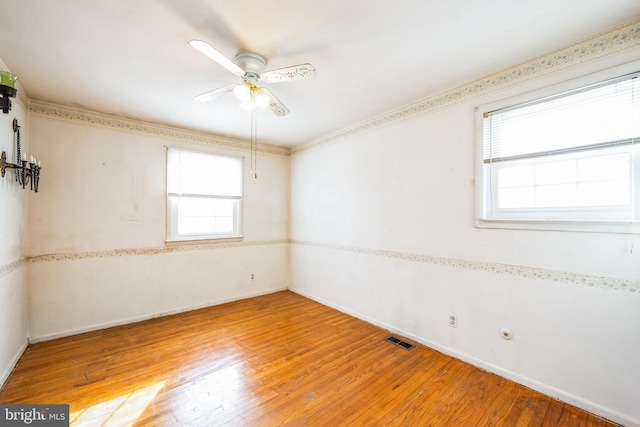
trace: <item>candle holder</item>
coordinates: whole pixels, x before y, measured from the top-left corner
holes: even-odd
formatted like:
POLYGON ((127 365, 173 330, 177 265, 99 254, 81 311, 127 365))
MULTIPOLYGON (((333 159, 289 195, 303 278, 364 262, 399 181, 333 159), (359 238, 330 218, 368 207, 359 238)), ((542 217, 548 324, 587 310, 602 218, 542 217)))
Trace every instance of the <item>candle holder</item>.
POLYGON ((25 153, 21 153, 20 138, 20 127, 17 119, 13 119, 13 129, 16 140, 16 154, 17 160, 15 164, 8 162, 6 152, 2 151, 0 158, 0 174, 3 179, 5 177, 6 169, 13 169, 16 181, 24 190, 28 185, 33 192, 38 192, 39 181, 41 168, 41 162, 31 155, 28 162, 25 153))

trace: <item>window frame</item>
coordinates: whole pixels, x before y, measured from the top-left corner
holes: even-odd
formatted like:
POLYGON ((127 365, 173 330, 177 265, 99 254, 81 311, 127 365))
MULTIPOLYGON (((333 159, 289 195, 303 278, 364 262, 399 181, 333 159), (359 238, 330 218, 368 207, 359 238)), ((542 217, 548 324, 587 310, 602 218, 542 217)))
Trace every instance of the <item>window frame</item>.
POLYGON ((494 203, 494 198, 486 194, 488 188, 487 183, 491 178, 484 165, 484 113, 511 107, 593 85, 628 74, 640 71, 640 61, 635 61, 614 67, 570 80, 540 88, 504 99, 480 105, 475 108, 476 146, 475 169, 475 227, 482 228, 525 229, 538 230, 577 231, 620 233, 640 233, 640 221, 637 216, 640 209, 640 197, 637 193, 640 189, 640 141, 636 142, 631 149, 636 151, 632 159, 634 163, 635 174, 630 178, 631 191, 635 191, 635 204, 636 214, 635 219, 590 219, 546 218, 542 215, 522 216, 523 212, 531 212, 536 209, 526 208, 519 212, 511 211, 514 215, 494 214, 490 216, 488 211, 490 203, 494 203))
POLYGON ((185 243, 202 243, 208 241, 233 240, 243 240, 243 226, 244 174, 244 156, 232 155, 224 153, 194 149, 166 146, 166 165, 165 169, 166 177, 165 181, 166 205, 166 244, 185 243), (172 195, 169 191, 169 154, 171 150, 176 151, 216 157, 237 160, 240 165, 240 186, 241 192, 240 196, 184 194, 172 195), (228 233, 193 233, 180 235, 178 232, 179 206, 175 201, 179 196, 193 198, 224 200, 235 200, 233 208, 233 230, 228 233))

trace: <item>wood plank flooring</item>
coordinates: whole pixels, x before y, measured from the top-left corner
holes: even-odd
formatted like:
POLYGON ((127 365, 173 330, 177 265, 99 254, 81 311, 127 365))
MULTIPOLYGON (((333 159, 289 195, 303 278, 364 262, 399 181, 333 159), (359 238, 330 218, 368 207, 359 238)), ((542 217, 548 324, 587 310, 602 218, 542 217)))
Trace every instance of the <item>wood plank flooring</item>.
POLYGON ((27 349, 0 393, 0 403, 69 403, 72 425, 109 426, 433 426, 609 426, 614 425, 578 409, 419 345, 409 351, 383 341, 388 334, 383 330, 290 292, 286 291, 190 312, 31 345, 27 349))

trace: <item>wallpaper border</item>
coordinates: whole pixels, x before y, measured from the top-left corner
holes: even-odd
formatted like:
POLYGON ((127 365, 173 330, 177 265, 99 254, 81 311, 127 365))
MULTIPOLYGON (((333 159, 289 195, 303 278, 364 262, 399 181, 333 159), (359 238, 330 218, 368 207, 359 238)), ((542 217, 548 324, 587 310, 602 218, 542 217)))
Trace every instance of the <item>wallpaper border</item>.
POLYGON ((157 255, 180 252, 188 252, 210 250, 281 245, 287 245, 291 242, 285 238, 278 240, 253 241, 249 242, 228 242, 197 244, 131 249, 113 249, 97 251, 73 252, 65 252, 24 257, 4 265, 0 265, 0 278, 5 276, 25 265, 38 263, 106 258, 129 256, 142 256, 157 255))
MULTIPOLYGON (((38 117, 78 124, 103 128, 186 142, 212 145, 223 148, 244 151, 250 151, 250 142, 246 141, 178 128, 114 116, 35 100, 29 100, 29 114, 38 117)), ((290 149, 286 147, 280 147, 264 144, 258 144, 258 152, 280 157, 289 157, 290 149)))
POLYGON ((40 255, 28 257, 27 261, 31 264, 35 263, 63 261, 105 258, 128 256, 141 256, 158 255, 179 252, 187 252, 236 248, 240 248, 289 244, 289 241, 285 239, 273 240, 242 242, 229 242, 198 244, 181 245, 132 249, 114 249, 97 251, 75 252, 66 252, 40 255))
POLYGON ((3 265, 0 266, 0 278, 1 278, 9 274, 18 269, 29 262, 27 257, 23 257, 7 264, 3 265))
POLYGON ((367 248, 293 239, 291 244, 341 251, 412 262, 424 263, 447 267, 492 273, 497 274, 525 278, 537 279, 612 290, 640 293, 640 280, 633 280, 602 276, 589 275, 550 269, 469 260, 453 258, 367 248))
POLYGON ((462 85, 455 88, 398 108, 313 140, 291 147, 291 156, 353 135, 398 121, 440 109, 493 92, 500 90, 570 68, 640 47, 640 18, 607 30, 563 48, 558 49, 501 71, 462 85))
POLYGON ((96 251, 55 253, 22 258, 0 267, 0 278, 27 264, 132 256, 141 256, 158 255, 179 252, 185 252, 266 246, 287 245, 297 245, 328 249, 411 262, 424 263, 453 268, 471 270, 518 277, 544 280, 605 289, 635 293, 640 293, 640 280, 625 279, 605 276, 588 275, 572 272, 542 268, 468 260, 455 258, 369 248, 293 239, 264 240, 263 241, 210 243, 199 245, 193 245, 158 247, 134 249, 116 249, 96 251))

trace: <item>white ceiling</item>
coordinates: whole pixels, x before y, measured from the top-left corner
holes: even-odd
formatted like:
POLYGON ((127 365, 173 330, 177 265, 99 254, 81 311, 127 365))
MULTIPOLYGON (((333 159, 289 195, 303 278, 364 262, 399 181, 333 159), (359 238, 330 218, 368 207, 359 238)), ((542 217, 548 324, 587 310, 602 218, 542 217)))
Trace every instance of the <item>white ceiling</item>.
POLYGON ((390 110, 514 65, 640 16, 640 0, 438 0, 325 0, 321 1, 265 0, 2 0, 0 18, 0 59, 18 76, 22 88, 31 99, 247 140, 250 134, 250 115, 240 109, 232 93, 205 104, 193 101, 195 95, 242 80, 186 44, 191 39, 204 39, 231 59, 243 48, 267 57, 269 70, 310 61, 316 68, 318 76, 309 80, 272 84, 268 87, 292 112, 280 118, 261 110, 258 121, 258 142, 288 147, 306 142, 390 110))

